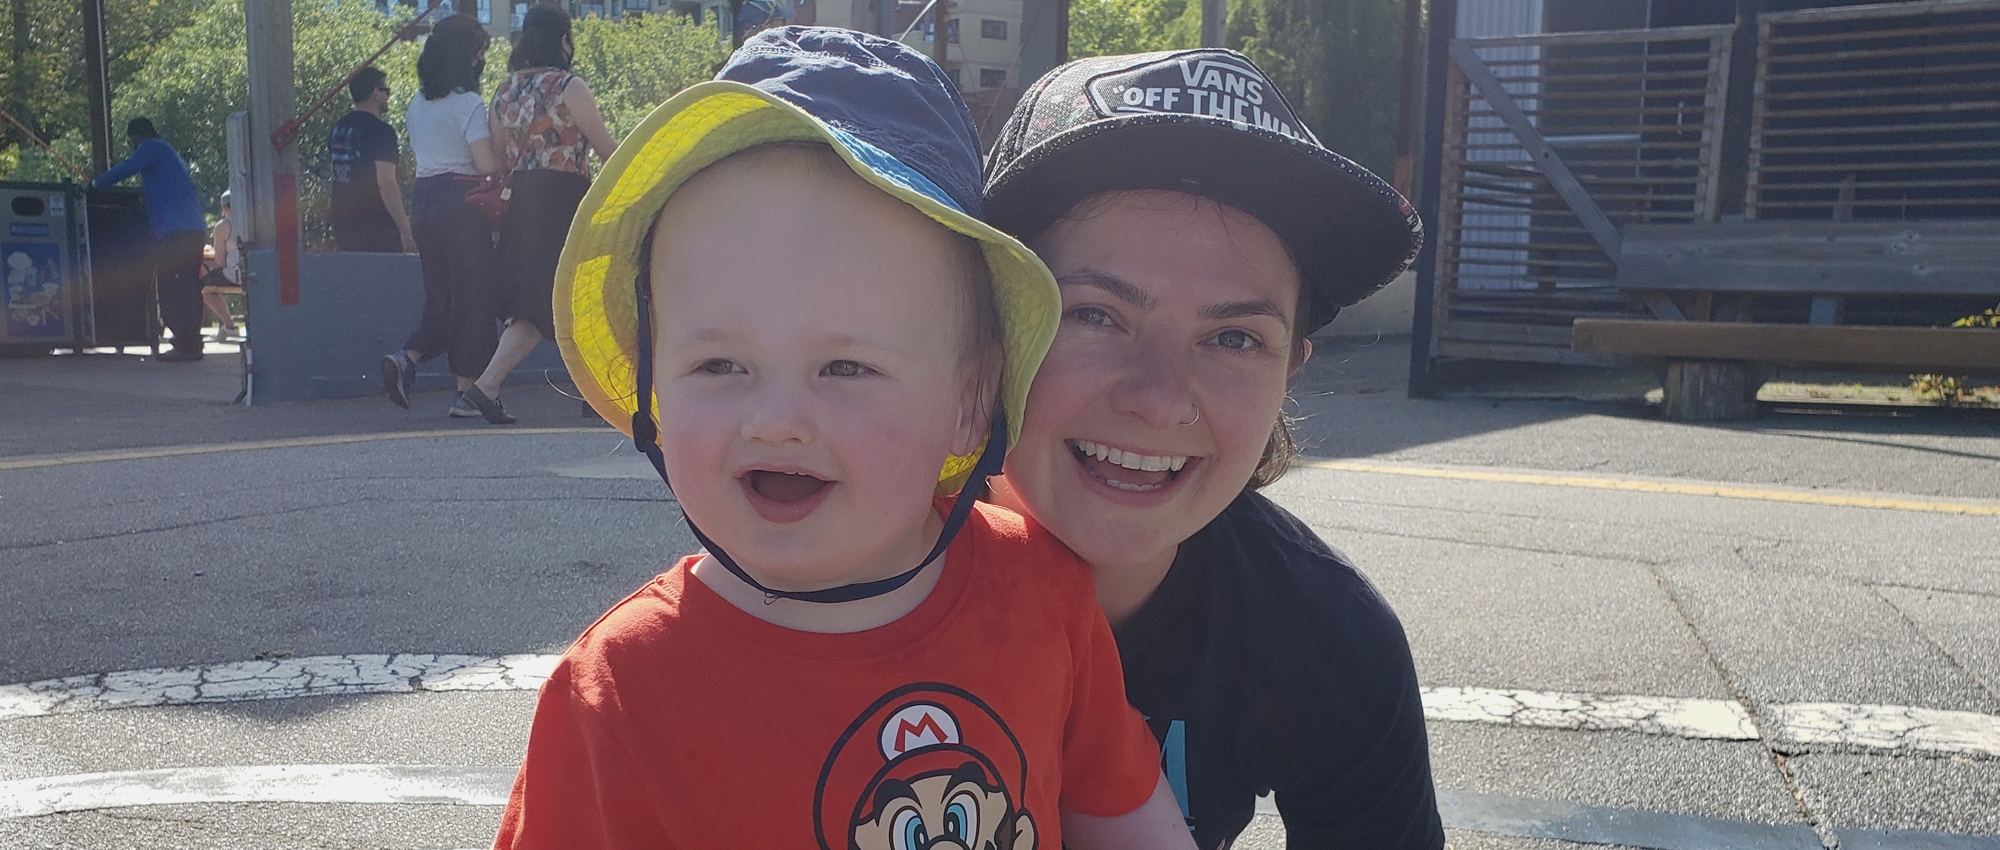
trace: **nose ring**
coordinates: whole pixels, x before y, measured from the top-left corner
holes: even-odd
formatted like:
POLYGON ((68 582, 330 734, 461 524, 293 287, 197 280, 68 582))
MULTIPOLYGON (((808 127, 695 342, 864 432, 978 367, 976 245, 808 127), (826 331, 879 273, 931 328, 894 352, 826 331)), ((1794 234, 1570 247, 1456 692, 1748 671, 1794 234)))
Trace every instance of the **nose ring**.
POLYGON ((1201 415, 1198 405, 1194 405, 1194 417, 1188 421, 1177 423, 1184 427, 1191 426, 1199 421, 1201 415))

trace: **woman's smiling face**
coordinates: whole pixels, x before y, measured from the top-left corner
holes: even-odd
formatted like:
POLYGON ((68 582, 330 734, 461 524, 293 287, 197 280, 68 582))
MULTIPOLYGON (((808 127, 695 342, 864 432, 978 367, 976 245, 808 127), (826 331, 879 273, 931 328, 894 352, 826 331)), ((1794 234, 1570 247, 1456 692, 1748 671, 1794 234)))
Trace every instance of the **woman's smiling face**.
POLYGON ((1285 398, 1287 381, 1306 349, 1293 345, 1300 286, 1296 267, 1275 233, 1247 213, 1196 196, 1169 191, 1127 191, 1088 198, 1034 243, 1060 283, 1064 309, 1060 329, 1031 389, 1019 444, 1010 455, 999 499, 1031 514, 1103 574, 1110 569, 1150 566, 1163 572, 1180 543, 1213 519, 1242 492, 1259 463, 1285 398))

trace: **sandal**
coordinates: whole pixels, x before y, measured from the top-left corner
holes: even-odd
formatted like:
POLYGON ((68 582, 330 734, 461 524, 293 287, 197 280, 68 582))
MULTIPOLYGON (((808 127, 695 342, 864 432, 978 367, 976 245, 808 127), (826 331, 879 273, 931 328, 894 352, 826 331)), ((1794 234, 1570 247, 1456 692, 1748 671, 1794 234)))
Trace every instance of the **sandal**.
POLYGON ((516 422, 517 418, 507 412, 500 401, 489 397, 475 385, 467 386, 463 396, 476 408, 489 424, 502 425, 516 422))

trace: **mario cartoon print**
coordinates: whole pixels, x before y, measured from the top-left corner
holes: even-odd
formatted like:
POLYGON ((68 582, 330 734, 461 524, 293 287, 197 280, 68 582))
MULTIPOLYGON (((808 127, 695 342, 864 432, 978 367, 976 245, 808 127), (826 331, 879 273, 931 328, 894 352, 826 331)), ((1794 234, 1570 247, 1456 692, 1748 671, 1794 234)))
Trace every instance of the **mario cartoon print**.
POLYGON ((918 683, 897 688, 876 701, 837 740, 820 775, 814 803, 815 825, 820 850, 1036 850, 1035 821, 1024 809, 1026 758, 1017 737, 986 703, 958 687, 936 683, 918 683))

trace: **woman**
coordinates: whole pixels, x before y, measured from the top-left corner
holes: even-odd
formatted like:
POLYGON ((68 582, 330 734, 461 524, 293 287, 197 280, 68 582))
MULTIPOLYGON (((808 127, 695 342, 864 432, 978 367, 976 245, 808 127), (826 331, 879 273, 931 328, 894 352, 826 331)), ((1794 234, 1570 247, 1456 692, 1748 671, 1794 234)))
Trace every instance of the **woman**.
POLYGON ((485 107, 479 93, 489 35, 471 18, 452 15, 439 22, 426 41, 417 63, 420 90, 407 109, 407 133, 416 164, 417 181, 412 194, 411 224, 422 267, 425 299, 421 322, 402 347, 381 360, 382 386, 392 402, 408 410, 418 364, 447 353, 451 370, 457 379, 460 396, 448 413, 458 418, 481 415, 464 400, 464 393, 493 357, 498 335, 488 291, 495 267, 491 222, 464 201, 466 193, 480 184, 480 176, 501 169, 492 147, 485 107))
POLYGON ((1439 848, 1444 843, 1430 776, 1420 693, 1402 628, 1371 584, 1297 520, 1254 491, 1282 474, 1292 448, 1282 410, 1288 381, 1310 354, 1309 334, 1405 269, 1421 240, 1420 226, 1405 201, 1373 175, 1317 144, 1257 67, 1233 51, 1201 50, 1080 60, 1055 70, 1032 87, 1008 122, 988 162, 987 216, 1037 249, 1060 281, 1065 309, 1056 339, 1033 384, 1020 439, 993 498, 1034 517, 1088 561, 1125 665, 1128 695, 1155 728, 1167 770, 1200 848, 1226 847, 1249 824, 1258 794, 1273 791, 1291 847, 1439 848))
POLYGON ((553 338, 552 295, 555 271, 574 213, 590 184, 587 148, 606 160, 616 148, 585 81, 569 72, 575 50, 568 14, 540 4, 529 9, 509 63, 512 73, 497 90, 489 116, 491 136, 500 143, 503 165, 511 173, 511 202, 500 224, 500 274, 496 280, 495 303, 499 316, 507 323, 494 356, 478 379, 464 391, 466 399, 493 425, 515 422, 499 400, 503 380, 544 338, 553 338))
POLYGON ((243 338, 226 301, 226 292, 240 292, 241 280, 241 258, 237 240, 233 238, 231 192, 226 190, 220 195, 220 217, 210 231, 210 244, 204 252, 204 285, 202 291, 202 299, 209 312, 217 317, 218 329, 214 341, 218 343, 243 338))

